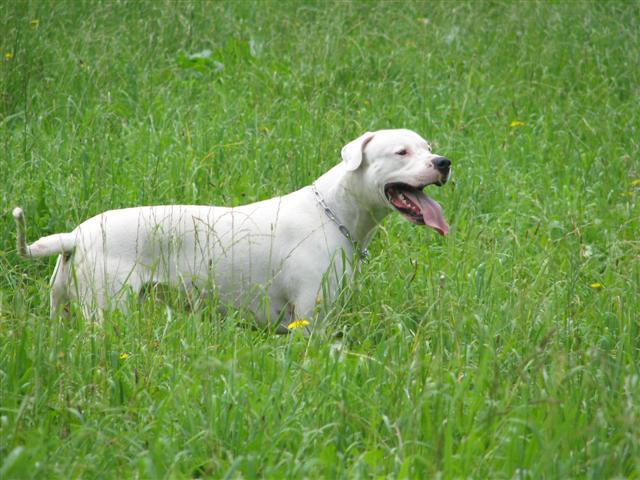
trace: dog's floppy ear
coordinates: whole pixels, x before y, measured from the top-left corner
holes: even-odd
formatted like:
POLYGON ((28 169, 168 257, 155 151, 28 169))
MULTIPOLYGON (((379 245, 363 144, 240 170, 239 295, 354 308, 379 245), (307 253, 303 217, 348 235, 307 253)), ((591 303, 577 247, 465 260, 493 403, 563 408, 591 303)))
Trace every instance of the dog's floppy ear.
POLYGON ((365 147, 374 137, 374 133, 367 132, 344 146, 341 151, 341 157, 345 164, 348 171, 354 171, 359 167, 362 161, 365 147))

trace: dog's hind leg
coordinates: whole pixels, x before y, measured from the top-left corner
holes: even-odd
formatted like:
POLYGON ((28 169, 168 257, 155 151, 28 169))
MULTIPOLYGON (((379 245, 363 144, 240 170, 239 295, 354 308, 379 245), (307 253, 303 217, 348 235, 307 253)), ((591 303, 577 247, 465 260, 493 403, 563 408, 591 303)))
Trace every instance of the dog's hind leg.
POLYGON ((71 276, 70 268, 71 262, 71 256, 68 254, 61 254, 58 257, 50 282, 50 317, 54 318, 59 315, 66 317, 69 315, 69 294, 68 289, 71 276))

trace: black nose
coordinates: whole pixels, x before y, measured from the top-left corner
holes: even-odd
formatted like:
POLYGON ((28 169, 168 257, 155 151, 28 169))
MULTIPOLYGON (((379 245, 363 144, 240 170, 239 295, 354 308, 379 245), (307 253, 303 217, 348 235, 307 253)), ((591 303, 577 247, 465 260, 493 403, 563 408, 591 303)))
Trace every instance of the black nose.
POLYGON ((448 173, 450 169, 451 162, 448 158, 444 157, 436 157, 436 158, 432 160, 432 163, 435 169, 436 169, 442 173, 448 173))

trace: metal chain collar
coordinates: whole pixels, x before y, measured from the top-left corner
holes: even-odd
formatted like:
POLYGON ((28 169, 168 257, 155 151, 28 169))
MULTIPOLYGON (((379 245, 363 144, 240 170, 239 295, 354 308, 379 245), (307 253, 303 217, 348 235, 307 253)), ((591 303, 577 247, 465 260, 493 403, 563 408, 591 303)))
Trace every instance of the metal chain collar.
POLYGON ((360 249, 357 242, 353 238, 346 226, 340 222, 338 218, 328 206, 314 184, 313 182, 311 188, 316 198, 318 204, 330 220, 335 223, 341 233, 348 239, 352 246, 358 253, 360 260, 367 260, 369 253, 368 248, 360 249))

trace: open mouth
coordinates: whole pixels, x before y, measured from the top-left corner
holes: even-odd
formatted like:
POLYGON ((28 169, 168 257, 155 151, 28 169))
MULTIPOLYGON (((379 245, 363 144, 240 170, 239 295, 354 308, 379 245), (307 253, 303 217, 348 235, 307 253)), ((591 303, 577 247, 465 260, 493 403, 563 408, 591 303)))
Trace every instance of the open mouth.
POLYGON ((438 203, 429 197, 422 191, 426 185, 416 187, 400 182, 386 184, 384 191, 387 198, 391 205, 406 218, 413 223, 419 225, 425 225, 430 227, 437 231, 440 235, 447 235, 449 227, 444 218, 442 213, 442 209, 438 203))

